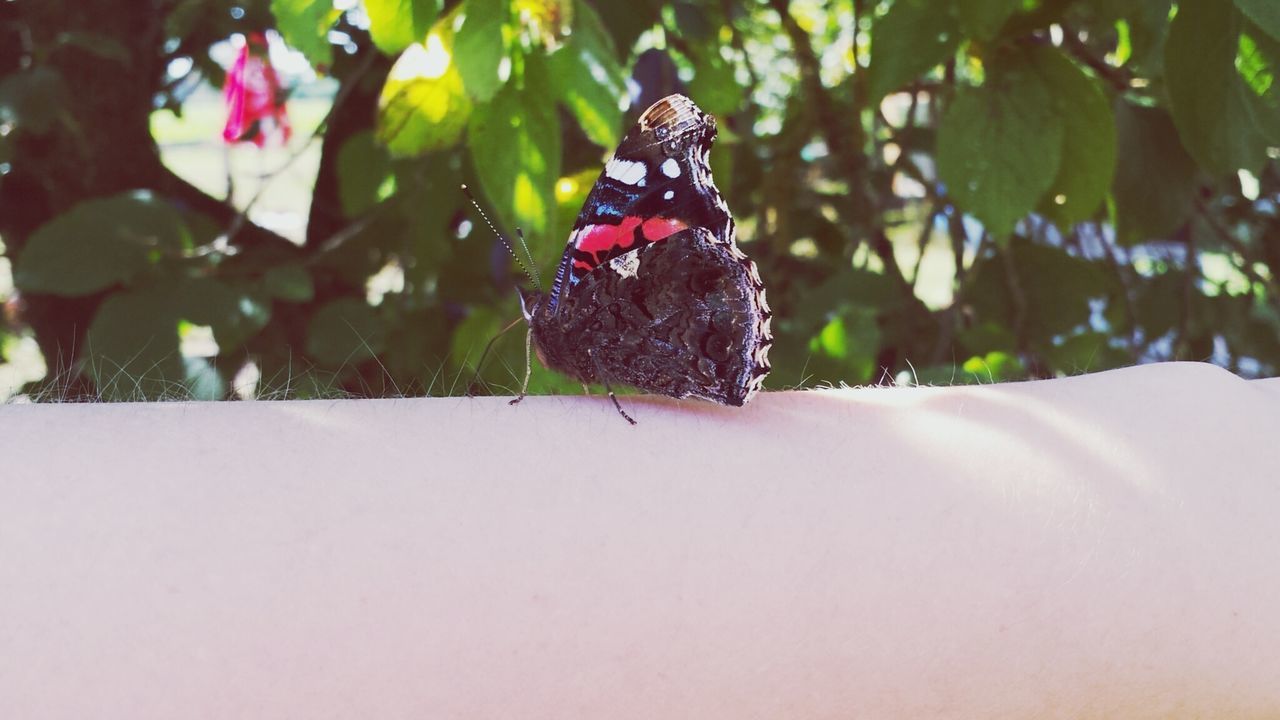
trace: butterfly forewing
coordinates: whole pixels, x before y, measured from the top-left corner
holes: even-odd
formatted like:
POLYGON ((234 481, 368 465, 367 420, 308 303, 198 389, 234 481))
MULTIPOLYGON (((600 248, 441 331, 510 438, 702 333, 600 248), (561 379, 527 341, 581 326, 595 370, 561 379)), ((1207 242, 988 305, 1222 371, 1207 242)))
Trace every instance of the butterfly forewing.
POLYGON ((721 242, 733 242, 733 224, 727 208, 713 182, 708 164, 710 148, 716 136, 716 121, 684 96, 674 95, 657 102, 642 115, 607 162, 576 221, 557 272, 550 299, 552 309, 589 271, 619 255, 665 238, 687 227, 708 227, 721 242))

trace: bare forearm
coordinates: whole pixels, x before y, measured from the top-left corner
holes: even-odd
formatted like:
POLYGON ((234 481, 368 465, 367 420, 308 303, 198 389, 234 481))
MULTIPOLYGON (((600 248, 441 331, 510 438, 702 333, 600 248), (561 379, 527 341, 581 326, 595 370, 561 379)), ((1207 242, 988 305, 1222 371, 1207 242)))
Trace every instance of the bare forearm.
POLYGON ((626 426, 604 399, 532 398, 516 408, 491 400, 0 408, 0 429, 11 464, 0 484, 0 717, 113 716, 256 716, 607 717, 1260 717, 1280 714, 1280 543, 1277 482, 1280 394, 1204 369, 1177 365, 1055 383, 962 389, 765 394, 745 410, 628 399, 640 426, 626 426))

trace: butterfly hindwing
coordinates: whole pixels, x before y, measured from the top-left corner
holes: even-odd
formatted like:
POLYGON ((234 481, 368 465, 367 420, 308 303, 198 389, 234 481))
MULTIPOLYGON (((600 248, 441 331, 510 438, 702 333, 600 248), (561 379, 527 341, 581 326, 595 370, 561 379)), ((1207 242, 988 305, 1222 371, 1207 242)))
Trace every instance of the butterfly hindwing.
POLYGON ((763 300, 763 286, 753 263, 734 246, 720 242, 706 228, 690 228, 648 245, 616 257, 586 274, 560 307, 559 322, 535 325, 534 334, 544 362, 588 382, 610 381, 673 397, 697 397, 729 405, 742 405, 753 395, 768 370, 767 351, 771 342, 768 309, 763 300))

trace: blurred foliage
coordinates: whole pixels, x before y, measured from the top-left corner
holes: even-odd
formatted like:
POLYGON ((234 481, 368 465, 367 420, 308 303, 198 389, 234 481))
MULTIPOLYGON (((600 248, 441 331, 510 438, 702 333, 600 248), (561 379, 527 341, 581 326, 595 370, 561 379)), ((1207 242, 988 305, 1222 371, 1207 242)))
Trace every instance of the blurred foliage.
MULTIPOLYGON (((510 261, 457 188, 476 186, 502 229, 522 228, 541 269, 552 268, 602 161, 640 110, 664 94, 683 91, 721 121, 713 172, 739 222, 741 246, 759 263, 776 314, 773 388, 844 382, 982 382, 1063 375, 1166 359, 1212 360, 1246 376, 1280 375, 1280 172, 1280 15, 1273 0, 676 0, 364 0, 363 4, 284 0, 22 0, 0 4, 0 231, 17 287, 0 339, 33 332, 65 397, 227 396, 233 378, 250 362, 260 370, 260 395, 460 393, 485 342, 519 312, 510 261), (145 120, 154 107, 180 114, 192 83, 222 81, 209 49, 232 35, 271 28, 341 86, 322 129, 323 153, 305 244, 293 245, 248 221, 244 213, 187 185, 162 166, 145 120), (196 327, 211 327, 217 354, 184 358, 180 343, 196 327), (391 273, 391 289, 371 293, 371 279, 391 273)), ((506 337, 484 375, 493 388, 512 387, 523 364, 523 342, 506 337)), ((573 389, 564 379, 537 369, 533 391, 573 389)))

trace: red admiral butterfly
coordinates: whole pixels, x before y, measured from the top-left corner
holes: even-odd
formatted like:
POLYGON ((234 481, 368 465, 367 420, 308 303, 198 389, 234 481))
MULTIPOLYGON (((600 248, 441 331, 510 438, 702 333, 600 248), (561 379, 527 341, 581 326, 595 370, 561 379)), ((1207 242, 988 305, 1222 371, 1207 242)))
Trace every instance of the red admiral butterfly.
POLYGON ((543 365, 586 383, 604 383, 622 417, 635 424, 619 405, 610 385, 617 383, 676 398, 695 397, 740 407, 757 392, 770 369, 767 354, 772 342, 769 309, 757 267, 735 244, 735 223, 710 174, 709 152, 716 135, 716 121, 683 95, 670 95, 649 107, 621 142, 589 194, 572 231, 549 294, 522 290, 523 307, 531 341, 543 365))

